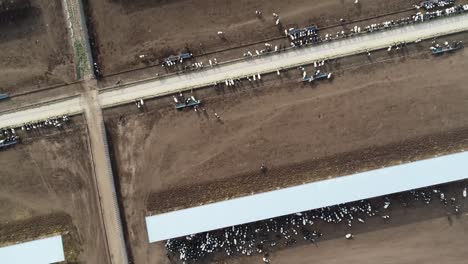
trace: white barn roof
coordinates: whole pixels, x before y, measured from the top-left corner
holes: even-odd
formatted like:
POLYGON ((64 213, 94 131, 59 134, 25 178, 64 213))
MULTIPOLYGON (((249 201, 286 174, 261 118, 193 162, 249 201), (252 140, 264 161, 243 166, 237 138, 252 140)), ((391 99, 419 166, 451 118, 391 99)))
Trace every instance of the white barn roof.
POLYGON ((465 168, 468 163, 468 151, 454 154, 369 171, 306 184, 302 185, 209 204, 181 210, 146 217, 149 242, 154 242, 227 227, 271 218, 343 203, 395 193, 468 178, 465 168))
POLYGON ((38 264, 48 264, 52 263, 61 262, 65 260, 62 241, 61 235, 22 243, 0 248, 0 263, 9 264, 29 264, 33 263, 38 264))

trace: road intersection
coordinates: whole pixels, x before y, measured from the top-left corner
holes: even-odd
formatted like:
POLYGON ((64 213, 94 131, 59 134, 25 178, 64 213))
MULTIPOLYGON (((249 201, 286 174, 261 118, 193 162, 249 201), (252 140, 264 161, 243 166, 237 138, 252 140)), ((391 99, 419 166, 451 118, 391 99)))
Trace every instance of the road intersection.
MULTIPOLYGON (((204 70, 155 79, 127 86, 117 87, 100 91, 98 97, 99 104, 102 108, 106 108, 132 102, 140 98, 152 98, 175 93, 181 91, 199 88, 211 85, 217 82, 223 82, 227 79, 234 79, 261 73, 261 74, 274 72, 278 69, 290 68, 311 63, 318 60, 337 58, 374 50, 385 48, 394 43, 401 42, 409 43, 421 39, 430 39, 436 37, 460 32, 468 30, 468 14, 461 14, 383 31, 365 34, 324 43, 317 45, 293 49, 279 53, 266 55, 217 66, 204 70)), ((28 122, 45 119, 49 117, 60 116, 66 114, 70 115, 84 113, 84 100, 78 96, 70 98, 7 112, 0 114, 0 127, 16 127, 28 122)))

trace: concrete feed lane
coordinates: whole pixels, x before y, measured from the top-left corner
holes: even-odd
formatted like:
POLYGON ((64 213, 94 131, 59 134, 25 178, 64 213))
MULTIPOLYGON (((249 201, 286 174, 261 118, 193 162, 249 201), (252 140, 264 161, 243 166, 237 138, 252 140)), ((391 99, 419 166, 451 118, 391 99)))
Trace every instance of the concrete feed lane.
MULTIPOLYGON (((384 48, 396 42, 410 42, 420 39, 426 39, 468 30, 468 14, 461 14, 455 16, 443 18, 427 22, 416 24, 381 32, 372 33, 330 42, 319 45, 295 49, 285 52, 219 66, 207 70, 169 77, 143 83, 102 91, 99 95, 99 103, 101 107, 109 107, 131 102, 138 98, 149 98, 174 93, 179 91, 202 87, 217 82, 222 82, 229 78, 237 78, 259 73, 273 72, 277 69, 288 68, 313 62, 313 61, 328 58, 336 58, 363 52, 367 50, 374 50, 384 48)), ((80 98, 75 98, 68 101, 46 104, 33 108, 0 114, 0 127, 21 126, 23 123, 66 114, 75 114, 83 112, 83 106, 80 98)))
POLYGON ((25 123, 38 120, 44 120, 50 117, 57 116, 78 114, 83 112, 82 101, 81 97, 75 96, 77 97, 71 97, 67 99, 54 101, 42 104, 33 105, 33 106, 21 108, 13 111, 0 112, 0 127, 13 127, 20 126, 25 123))
POLYGON ((208 70, 170 77, 119 89, 105 91, 100 94, 100 102, 103 107, 108 107, 126 102, 130 102, 138 98, 153 97, 205 86, 231 78, 237 78, 259 73, 273 72, 277 69, 288 68, 305 64, 318 60, 328 58, 336 58, 363 52, 367 50, 374 50, 384 48, 395 42, 412 42, 418 39, 426 39, 434 37, 468 30, 468 13, 463 15, 455 16, 407 26, 386 31, 372 33, 330 42, 316 46, 294 49, 287 52, 264 56, 258 58, 215 67, 208 70))

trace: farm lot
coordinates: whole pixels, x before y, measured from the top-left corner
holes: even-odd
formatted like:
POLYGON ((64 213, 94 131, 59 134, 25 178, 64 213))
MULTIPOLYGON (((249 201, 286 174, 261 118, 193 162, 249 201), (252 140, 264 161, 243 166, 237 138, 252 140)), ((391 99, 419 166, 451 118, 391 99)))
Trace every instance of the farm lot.
MULTIPOLYGON (((315 230, 320 232, 324 235, 316 240, 316 244, 303 240, 302 231, 291 237, 297 242, 291 245, 286 245, 286 240, 276 233, 267 234, 261 233, 262 237, 277 242, 274 247, 264 245, 262 254, 255 253, 250 256, 236 254, 228 256, 223 252, 216 252, 205 257, 195 263, 252 264, 263 264, 262 258, 267 251, 271 263, 285 264, 290 263, 341 263, 345 262, 358 263, 383 263, 387 264, 426 263, 436 263, 447 262, 464 264, 468 253, 463 249, 467 241, 468 215, 468 200, 462 197, 462 189, 468 185, 467 180, 440 185, 434 188, 442 190, 447 197, 455 198, 460 209, 459 213, 454 213, 452 205, 445 205, 438 200, 438 195, 434 195, 432 201, 428 205, 420 199, 416 200, 409 192, 387 196, 391 204, 388 209, 378 208, 387 200, 380 197, 368 200, 378 209, 377 216, 369 217, 363 217, 365 223, 354 222, 350 228, 345 221, 337 224, 324 222, 317 219, 312 226, 305 227, 311 232, 315 230), (354 239, 350 240, 345 239, 345 234, 353 234, 354 239), (382 219, 381 215, 390 215, 389 220, 382 219)), ((165 256, 164 242, 158 242, 150 245, 151 258, 154 263, 161 264, 176 264, 182 263, 176 255, 165 256)), ((431 186, 425 190, 432 191, 431 186)))
MULTIPOLYGON (((195 95, 204 101, 204 111, 175 111, 171 96, 148 101, 146 112, 138 113, 134 104, 106 110, 105 115, 113 155, 115 175, 118 179, 131 251, 137 263, 148 261, 164 254, 162 246, 155 244, 148 245, 144 217, 151 212, 162 212, 303 183, 359 171, 466 149, 468 142, 468 120, 466 113, 468 102, 468 91, 464 85, 464 75, 468 54, 466 49, 446 56, 434 57, 426 52, 404 57, 395 57, 384 62, 367 64, 343 70, 347 63, 368 62, 364 55, 341 59, 324 68, 337 73, 335 79, 310 85, 301 83, 297 68, 283 73, 280 78, 275 75, 264 76, 261 83, 244 82, 241 86, 234 88, 210 88, 194 91, 195 95), (263 161, 269 170, 263 175, 259 168, 263 161), (215 111, 222 117, 220 121, 214 117, 215 111)), ((307 66, 306 70, 312 73, 313 66, 307 66)))
POLYGON ((61 0, 14 0, 12 6, 13 10, 0 12, 0 92, 14 94, 63 83, 73 81, 75 77, 72 53, 72 48, 69 43, 69 36, 66 29, 67 25, 64 16, 61 0))
POLYGON ((310 1, 302 0, 294 0, 254 1, 250 0, 232 1, 205 0, 201 1, 187 0, 169 1, 135 0, 100 0, 96 1, 88 1, 88 14, 91 26, 90 30, 95 37, 99 64, 104 75, 141 67, 159 62, 164 58, 172 54, 176 55, 188 50, 197 55, 229 48, 276 37, 284 36, 284 29, 293 26, 302 27, 314 24, 323 27, 339 24, 341 17, 347 21, 356 20, 409 9, 420 1, 413 0, 409 1, 399 0, 388 1, 382 0, 362 0, 356 5, 353 0, 310 1), (279 15, 283 27, 276 26, 272 15, 274 11, 279 15), (218 38, 217 31, 224 31, 225 39, 218 38), (263 12, 262 18, 258 18, 255 13, 256 9, 263 12))
POLYGON ((106 242, 98 204, 98 196, 94 178, 86 127, 82 120, 77 120, 62 131, 34 131, 23 137, 22 143, 0 152, 0 165, 2 169, 0 176, 0 243, 5 245, 59 233, 63 235, 66 258, 68 263, 108 263, 106 242))
MULTIPOLYGON (((460 207, 460 213, 456 214, 436 198, 430 204, 426 204, 421 201, 411 200, 407 206, 402 206, 397 200, 391 198, 392 202, 388 210, 383 210, 380 214, 389 215, 391 219, 385 220, 380 217, 367 218, 364 224, 356 223, 350 228, 345 223, 338 224, 316 223, 314 229, 320 230, 324 235, 316 245, 306 241, 298 234, 297 239, 298 243, 292 246, 274 250, 269 254, 271 262, 280 264, 293 263, 301 264, 312 263, 380 263, 391 264, 424 263, 449 263, 460 264, 465 263, 468 253, 464 248, 467 241, 468 229, 468 200, 462 197, 462 188, 466 187, 467 181, 450 183, 440 186, 446 195, 456 198, 460 207), (354 234, 354 239, 348 241, 343 237, 348 233, 354 234)), ((246 256, 221 259, 218 263, 234 264, 263 263, 261 256, 257 255, 253 257, 246 256)), ((205 263, 210 263, 208 259, 205 263)))

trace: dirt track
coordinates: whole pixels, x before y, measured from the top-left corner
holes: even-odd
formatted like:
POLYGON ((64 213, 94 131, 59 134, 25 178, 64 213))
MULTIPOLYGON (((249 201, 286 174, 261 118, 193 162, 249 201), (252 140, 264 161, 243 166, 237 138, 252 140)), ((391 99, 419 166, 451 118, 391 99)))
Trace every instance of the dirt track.
POLYGON ((72 48, 69 44, 68 35, 62 9, 61 0, 39 0, 35 1, 31 1, 31 7, 17 12, 10 13, 4 12, 0 14, 0 59, 0 92, 15 93, 32 90, 60 83, 73 81, 75 77, 72 54, 72 48))
MULTIPOLYGON (((342 72, 330 83, 324 82, 311 86, 297 83, 300 75, 296 69, 279 78, 266 78, 259 87, 246 84, 233 90, 227 88, 214 97, 212 88, 196 92, 205 102, 206 113, 178 112, 173 109, 171 97, 148 102, 148 113, 127 115, 136 110, 134 105, 108 111, 107 122, 114 149, 116 172, 119 178, 132 252, 137 262, 148 260, 162 252, 158 245, 148 245, 143 219, 148 210, 165 211, 278 187, 282 187, 354 171, 466 148, 468 141, 468 120, 466 116, 468 93, 463 84, 468 52, 464 50, 456 54, 436 58, 426 55, 394 59, 385 63, 373 64, 342 72), (259 174, 259 165, 265 161, 269 169, 266 176, 259 174), (214 112, 220 113, 222 122, 215 121, 214 112)), ((339 63, 330 67, 346 67, 339 63)))
POLYGON ((23 137, 23 143, 4 151, 0 151, 0 165, 2 169, 0 176, 0 243, 9 243, 21 241, 25 239, 36 239, 38 235, 42 236, 57 232, 65 235, 65 246, 67 261, 85 263, 108 263, 102 224, 99 211, 97 206, 98 200, 89 154, 87 134, 84 126, 79 121, 66 132, 37 134, 36 132, 27 137, 23 137))
POLYGON ((100 54, 99 59, 104 75, 153 63, 167 56, 188 50, 198 54, 229 47, 233 47, 273 37, 284 35, 284 30, 275 26, 272 13, 278 13, 285 28, 293 26, 306 26, 310 24, 316 24, 321 27, 338 24, 340 19, 353 20, 406 9, 420 1, 379 1, 361 0, 359 5, 354 5, 354 0, 312 1, 299 0, 289 1, 253 1, 249 0, 222 2, 214 0, 196 1, 191 0, 163 1, 140 0, 136 1, 122 1, 100 0, 90 1, 91 14, 93 27, 97 37, 97 42, 100 54), (221 40, 217 35, 217 31, 225 31, 227 40, 221 40), (256 17, 255 10, 260 10, 264 13, 262 20, 256 17), (142 60, 138 55, 146 55, 142 60), (117 35, 113 32, 122 32, 117 35))
POLYGON ((97 93, 94 89, 95 83, 91 81, 86 84, 88 90, 85 98, 86 102, 85 110, 88 127, 90 131, 89 136, 91 150, 93 162, 93 167, 99 199, 101 214, 104 223, 105 235, 110 256, 112 264, 128 264, 128 259, 122 229, 114 181, 109 156, 105 130, 103 122, 102 112, 97 101, 97 93))

